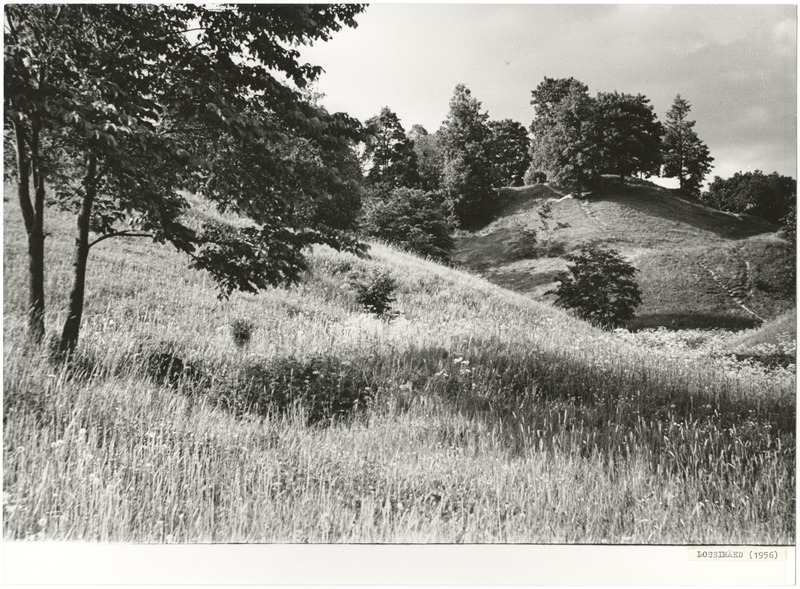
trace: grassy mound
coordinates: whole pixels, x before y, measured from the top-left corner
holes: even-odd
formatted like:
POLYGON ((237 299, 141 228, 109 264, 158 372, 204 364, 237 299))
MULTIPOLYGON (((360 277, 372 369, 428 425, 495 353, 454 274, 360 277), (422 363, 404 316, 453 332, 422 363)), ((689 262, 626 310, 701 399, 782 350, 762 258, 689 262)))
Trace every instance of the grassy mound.
MULTIPOLYGON (((794 538, 795 374, 788 368, 739 364, 718 356, 691 356, 674 349, 643 346, 616 333, 601 332, 553 308, 470 275, 375 244, 368 261, 319 248, 301 285, 219 301, 208 277, 185 269, 186 261, 169 248, 138 241, 106 241, 91 252, 82 338, 75 365, 53 364, 42 351, 26 344, 24 325, 25 277, 24 242, 18 210, 6 205, 4 256, 4 538, 70 539, 151 542, 170 541, 788 543, 794 538), (373 270, 387 271, 398 283, 393 320, 362 312, 348 276, 373 270)), ((69 276, 70 219, 50 211, 48 250, 48 328, 60 326, 69 276)))
POLYGON ((601 244, 618 249, 639 269, 638 280, 643 293, 643 303, 628 327, 636 329, 664 326, 671 329, 702 328, 744 329, 754 327, 794 307, 794 294, 786 288, 787 281, 782 252, 787 244, 775 235, 776 227, 760 219, 724 213, 678 197, 671 191, 640 180, 628 185, 611 185, 583 198, 572 198, 543 185, 501 189, 502 207, 496 218, 480 231, 460 234, 456 240, 455 262, 479 273, 496 284, 531 295, 538 300, 549 300, 547 293, 554 285, 555 276, 567 266, 564 255, 586 244, 601 244), (538 210, 545 201, 551 206, 553 220, 549 228, 539 232, 540 247, 524 248, 524 230, 538 227, 538 210))

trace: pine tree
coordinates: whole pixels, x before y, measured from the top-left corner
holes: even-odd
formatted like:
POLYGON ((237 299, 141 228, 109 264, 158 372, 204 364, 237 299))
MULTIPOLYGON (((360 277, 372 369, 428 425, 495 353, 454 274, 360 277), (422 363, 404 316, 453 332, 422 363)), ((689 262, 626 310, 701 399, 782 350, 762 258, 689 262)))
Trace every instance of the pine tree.
POLYGON ((662 145, 663 160, 664 164, 662 175, 666 177, 678 177, 681 191, 692 196, 698 196, 704 179, 711 169, 711 163, 715 160, 710 156, 708 147, 700 140, 693 128, 696 121, 688 120, 687 116, 691 108, 689 102, 678 94, 666 118, 665 132, 662 145))

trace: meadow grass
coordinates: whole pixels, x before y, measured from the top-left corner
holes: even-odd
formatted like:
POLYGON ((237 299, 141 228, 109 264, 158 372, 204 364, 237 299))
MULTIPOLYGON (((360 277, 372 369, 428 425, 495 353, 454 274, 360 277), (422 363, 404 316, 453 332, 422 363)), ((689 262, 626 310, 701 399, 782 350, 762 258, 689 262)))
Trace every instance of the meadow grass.
MULTIPOLYGON (((316 248, 300 285, 219 301, 209 277, 186 269, 186 261, 169 248, 138 240, 106 242, 91 253, 82 336, 75 361, 68 366, 49 360, 47 350, 27 344, 24 325, 25 275, 24 241, 18 210, 6 204, 4 255, 4 538, 152 542, 600 542, 623 543, 792 543, 795 529, 795 407, 793 367, 767 368, 680 346, 645 345, 632 334, 602 332, 562 312, 469 275, 374 243, 370 260, 316 248), (398 283, 395 320, 387 321, 360 310, 349 277, 375 269, 387 270, 398 283), (357 396, 363 401, 320 419, 311 419, 318 397, 351 400, 357 396), (153 359, 168 357, 186 369, 171 378, 153 368, 153 359), (251 338, 238 344, 231 329, 245 321, 251 338)), ((51 332, 59 329, 69 280, 70 219, 49 210, 47 323, 51 332)))

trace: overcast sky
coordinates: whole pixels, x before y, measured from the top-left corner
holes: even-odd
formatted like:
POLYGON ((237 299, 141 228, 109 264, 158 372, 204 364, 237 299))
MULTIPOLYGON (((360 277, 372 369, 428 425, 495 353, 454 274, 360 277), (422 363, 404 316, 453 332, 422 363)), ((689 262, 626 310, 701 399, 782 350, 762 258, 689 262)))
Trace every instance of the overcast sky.
POLYGON ((740 170, 776 171, 796 178, 796 7, 791 5, 583 5, 373 4, 357 17, 358 28, 339 31, 331 41, 303 50, 303 58, 326 69, 318 85, 329 111, 344 111, 364 121, 386 105, 396 112, 407 130, 417 122, 434 132, 447 115, 449 100, 457 83, 466 83, 493 119, 512 118, 528 127, 533 117, 530 93, 545 77, 574 77, 587 84, 592 95, 600 91, 641 93, 649 97, 661 122, 677 93, 690 100, 696 130, 716 161, 712 174, 727 177, 740 170))

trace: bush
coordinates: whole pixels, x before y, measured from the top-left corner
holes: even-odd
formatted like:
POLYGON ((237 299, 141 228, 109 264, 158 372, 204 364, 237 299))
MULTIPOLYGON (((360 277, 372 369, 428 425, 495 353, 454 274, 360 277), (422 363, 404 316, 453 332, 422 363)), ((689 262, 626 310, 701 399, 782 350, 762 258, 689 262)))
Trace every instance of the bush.
POLYGON ((564 244, 553 240, 549 237, 550 233, 570 226, 560 222, 553 222, 552 215, 552 206, 549 202, 545 201, 539 203, 536 210, 538 218, 537 227, 531 227, 529 223, 522 223, 517 225, 515 238, 510 245, 509 251, 512 258, 518 259, 559 256, 564 253, 564 244), (544 234, 546 239, 540 240, 540 234, 544 234))
POLYGON ((624 260, 616 250, 608 250, 594 246, 584 246, 578 253, 566 256, 573 265, 556 277, 560 284, 552 293, 556 294, 556 304, 561 307, 575 311, 578 316, 606 328, 617 327, 633 317, 635 309, 641 302, 641 292, 634 278, 636 269, 624 260))
POLYGON ((514 259, 524 259, 535 258, 539 256, 539 241, 537 231, 529 228, 521 228, 510 247, 510 256, 514 259))
POLYGON ((224 408, 237 414, 254 413, 258 415, 285 414, 296 408, 303 410, 308 424, 327 424, 336 419, 346 418, 367 407, 374 394, 373 386, 362 369, 350 362, 328 357, 314 357, 307 359, 282 358, 266 363, 255 363, 247 365, 225 386, 218 386, 212 393, 212 398, 224 408))
POLYGON ((441 199, 433 193, 426 193, 421 190, 400 187, 388 191, 379 189, 374 190, 365 204, 362 222, 362 230, 367 236, 379 238, 409 251, 444 262, 450 261, 454 244, 451 234, 452 229, 445 212, 441 199))
POLYGON ((356 291, 356 301, 367 311, 382 317, 390 316, 391 312, 391 303, 396 300, 394 293, 397 285, 395 280, 387 270, 372 270, 366 275, 355 275, 351 282, 356 291))
POLYGON ((243 347, 250 342, 254 328, 254 325, 249 321, 242 319, 236 319, 231 326, 231 333, 233 341, 237 347, 243 347))

